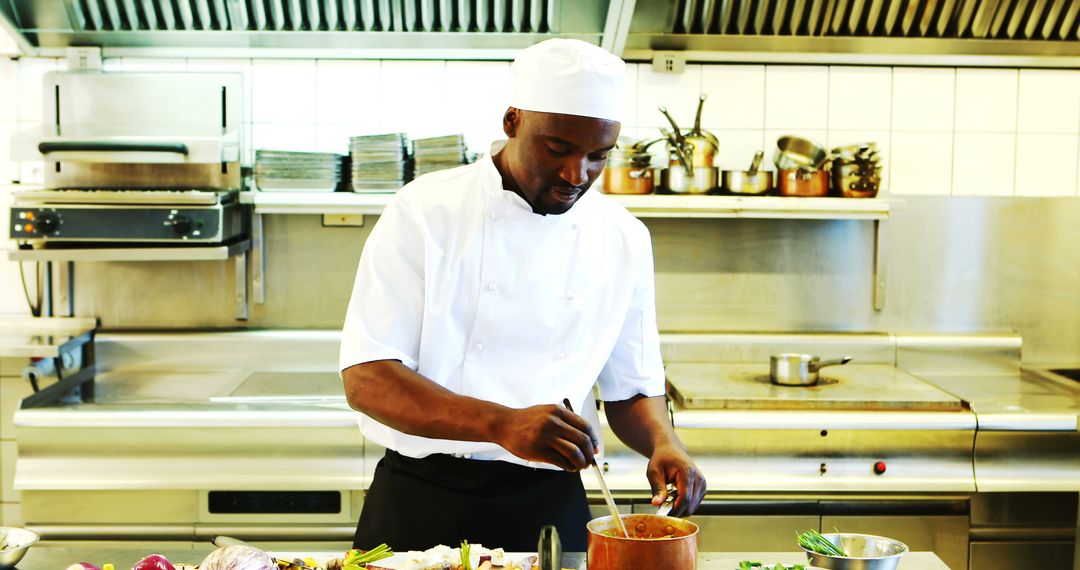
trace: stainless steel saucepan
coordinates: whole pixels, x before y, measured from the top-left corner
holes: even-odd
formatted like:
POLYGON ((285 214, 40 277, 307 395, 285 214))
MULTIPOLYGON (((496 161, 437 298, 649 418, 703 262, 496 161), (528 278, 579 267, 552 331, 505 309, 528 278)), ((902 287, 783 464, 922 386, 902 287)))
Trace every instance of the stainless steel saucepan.
POLYGON ((852 360, 852 356, 844 356, 839 358, 822 361, 818 356, 799 353, 783 353, 770 356, 770 379, 774 384, 789 386, 810 386, 815 384, 820 380, 819 371, 822 367, 846 364, 852 360))

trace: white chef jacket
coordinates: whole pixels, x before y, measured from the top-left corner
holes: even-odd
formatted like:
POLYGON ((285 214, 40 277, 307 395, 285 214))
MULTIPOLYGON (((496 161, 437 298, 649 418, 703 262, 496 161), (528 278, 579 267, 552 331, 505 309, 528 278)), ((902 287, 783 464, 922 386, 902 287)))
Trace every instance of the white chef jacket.
MULTIPOLYGON (((490 154, 474 164, 422 176, 401 189, 386 208, 364 245, 342 335, 340 369, 371 361, 393 359, 454 392, 515 408, 558 403, 568 397, 579 413, 598 380, 602 399, 615 402, 638 395, 661 396, 665 388, 655 311, 652 247, 648 229, 624 208, 595 189, 586 192, 566 214, 538 216, 520 195, 505 189, 490 154)), ((429 439, 401 433, 360 413, 359 424, 366 439, 416 459, 435 453, 547 467, 520 459, 494 443, 429 439)), ((492 154, 503 146, 496 142, 492 154)))

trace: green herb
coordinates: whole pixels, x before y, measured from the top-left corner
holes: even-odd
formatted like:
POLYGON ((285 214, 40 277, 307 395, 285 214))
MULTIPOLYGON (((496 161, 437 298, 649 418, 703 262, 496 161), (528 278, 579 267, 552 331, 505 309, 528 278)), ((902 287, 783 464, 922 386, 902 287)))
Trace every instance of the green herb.
POLYGON ((768 568, 762 563, 758 561, 740 561, 739 566, 737 570, 805 570, 804 566, 800 564, 797 564, 790 566, 785 565, 781 563, 777 563, 774 567, 768 568))
POLYGON ((461 544, 460 553, 461 563, 465 570, 473 570, 471 565, 470 556, 470 552, 471 548, 467 541, 463 540, 461 544))
MULTIPOLYGON (((797 535, 799 545, 808 550, 820 554, 842 557, 847 557, 842 548, 834 544, 827 539, 816 530, 811 529, 797 535)), ((840 532, 837 532, 838 537, 840 532)))
POLYGON ((343 563, 342 570, 361 570, 366 568, 367 564, 391 557, 393 553, 390 547, 384 543, 366 552, 358 549, 350 550, 347 554, 343 563))

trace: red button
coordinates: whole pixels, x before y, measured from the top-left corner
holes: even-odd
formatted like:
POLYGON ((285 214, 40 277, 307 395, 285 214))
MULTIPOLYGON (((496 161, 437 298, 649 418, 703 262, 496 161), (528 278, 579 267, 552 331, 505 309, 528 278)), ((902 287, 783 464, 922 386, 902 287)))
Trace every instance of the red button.
POLYGON ((874 464, 873 469, 874 473, 878 475, 885 473, 886 469, 886 465, 884 461, 879 461, 874 464))

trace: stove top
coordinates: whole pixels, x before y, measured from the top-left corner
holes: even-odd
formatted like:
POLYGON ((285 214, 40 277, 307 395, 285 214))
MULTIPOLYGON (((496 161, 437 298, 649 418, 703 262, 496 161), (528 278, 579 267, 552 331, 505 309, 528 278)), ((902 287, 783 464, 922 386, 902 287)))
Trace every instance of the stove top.
POLYGON ((966 409, 963 400, 891 365, 877 364, 854 364, 826 368, 821 371, 821 380, 816 386, 798 387, 773 385, 769 378, 769 364, 728 363, 668 363, 667 370, 670 396, 684 409, 777 410, 826 410, 959 411, 966 409))

